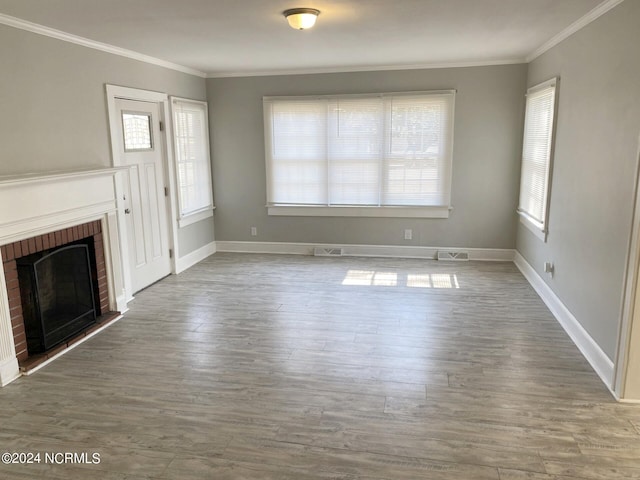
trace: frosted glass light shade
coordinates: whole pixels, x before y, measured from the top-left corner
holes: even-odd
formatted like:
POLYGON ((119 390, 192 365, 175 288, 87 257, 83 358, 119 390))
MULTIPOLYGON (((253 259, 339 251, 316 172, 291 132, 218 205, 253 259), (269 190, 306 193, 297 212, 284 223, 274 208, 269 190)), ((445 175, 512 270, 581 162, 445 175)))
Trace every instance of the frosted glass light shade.
POLYGON ((299 30, 307 29, 313 27, 320 12, 319 10, 308 8, 297 8, 286 10, 283 14, 292 28, 299 30))

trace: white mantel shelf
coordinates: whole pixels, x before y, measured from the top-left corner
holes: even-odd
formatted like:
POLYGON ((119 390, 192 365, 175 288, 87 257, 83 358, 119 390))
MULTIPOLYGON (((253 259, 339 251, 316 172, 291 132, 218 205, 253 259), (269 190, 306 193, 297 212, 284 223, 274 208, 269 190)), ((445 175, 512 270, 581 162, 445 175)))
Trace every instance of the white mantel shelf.
POLYGON ((83 169, 68 171, 55 171, 47 173, 31 173, 0 176, 0 188, 4 185, 17 185, 26 183, 45 182, 67 179, 77 177, 83 177, 107 175, 112 176, 119 171, 126 170, 129 168, 128 167, 107 167, 87 169, 83 169))
MULTIPOLYGON (((92 221, 101 220, 103 234, 110 310, 123 312, 127 309, 123 281, 116 191, 121 179, 119 173, 127 167, 109 167, 22 175, 0 176, 0 246, 92 221)), ((15 350, 4 271, 0 267, 0 385, 4 386, 20 375, 15 350)))

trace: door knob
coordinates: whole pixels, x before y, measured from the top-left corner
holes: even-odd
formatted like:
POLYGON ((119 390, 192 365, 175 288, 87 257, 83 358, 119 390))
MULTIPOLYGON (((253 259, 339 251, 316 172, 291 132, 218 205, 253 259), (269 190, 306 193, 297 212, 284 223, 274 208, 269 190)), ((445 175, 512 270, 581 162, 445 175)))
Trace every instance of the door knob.
POLYGON ((125 214, 130 214, 131 212, 129 208, 127 208, 124 210, 125 214))

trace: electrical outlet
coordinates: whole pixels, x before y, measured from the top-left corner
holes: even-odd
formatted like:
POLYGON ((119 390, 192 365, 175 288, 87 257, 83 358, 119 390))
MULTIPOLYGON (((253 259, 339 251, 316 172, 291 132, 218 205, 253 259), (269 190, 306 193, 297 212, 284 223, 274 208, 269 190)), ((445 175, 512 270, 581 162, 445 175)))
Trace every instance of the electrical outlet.
POLYGON ((257 236, 257 227, 252 226, 251 229, 251 236, 257 236))
POLYGON ((544 265, 544 272, 548 273, 551 277, 553 277, 555 270, 554 264, 550 262, 545 262, 544 265))
POLYGON ((404 232, 404 239, 407 240, 412 240, 412 229, 405 229, 404 232))

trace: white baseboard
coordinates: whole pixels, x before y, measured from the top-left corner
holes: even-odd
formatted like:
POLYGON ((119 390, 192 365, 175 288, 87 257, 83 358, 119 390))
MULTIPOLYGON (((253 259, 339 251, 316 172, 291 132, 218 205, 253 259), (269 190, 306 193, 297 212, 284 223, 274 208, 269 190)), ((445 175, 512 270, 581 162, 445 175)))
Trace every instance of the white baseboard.
POLYGON ((188 254, 176 259, 176 269, 175 273, 178 274, 184 271, 213 254, 216 253, 216 242, 212 242, 205 245, 188 254))
POLYGON ((607 387, 613 394, 614 372, 614 364, 600 347, 552 290, 520 253, 516 251, 514 261, 518 268, 539 295, 560 324, 607 387))
POLYGON ((313 255, 314 248, 343 248, 343 256, 364 257, 382 257, 436 259, 438 250, 445 250, 451 252, 465 251, 469 253, 469 260, 496 261, 513 261, 515 251, 511 249, 465 248, 432 247, 412 246, 357 245, 273 242, 222 241, 217 241, 216 246, 218 252, 253 253, 287 254, 304 255, 313 255))

